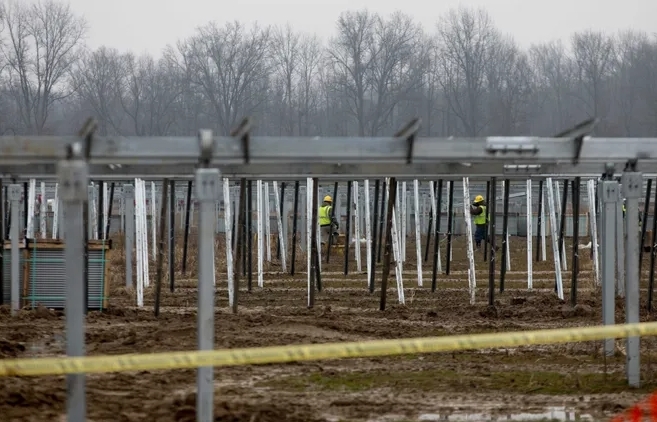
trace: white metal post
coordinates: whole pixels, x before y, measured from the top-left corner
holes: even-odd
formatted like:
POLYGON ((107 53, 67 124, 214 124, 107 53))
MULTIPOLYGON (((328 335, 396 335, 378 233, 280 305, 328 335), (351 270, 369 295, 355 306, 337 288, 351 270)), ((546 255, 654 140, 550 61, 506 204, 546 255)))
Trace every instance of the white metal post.
MULTIPOLYGON (((233 243, 232 221, 231 206, 230 183, 228 178, 224 178, 223 183, 224 220, 225 230, 226 258, 227 280, 227 284, 229 300, 229 307, 233 308, 234 300, 234 277, 233 254, 233 243)), ((274 182, 274 190, 276 190, 276 182, 274 182)))
POLYGON ((475 304, 476 283, 475 264, 474 256, 473 237, 470 207, 469 178, 465 177, 463 179, 463 198, 464 216, 466 232, 467 246, 468 269, 468 275, 470 299, 470 304, 475 304))
POLYGON ((599 256, 597 217, 595 203, 595 191, 596 189, 595 180, 591 179, 587 181, 589 209, 591 234, 591 244, 593 255, 593 267, 594 281, 596 286, 600 285, 600 279, 599 256))
MULTIPOLYGON (((135 190, 133 185, 129 184, 125 184, 123 187, 123 195, 125 215, 124 242, 126 266, 125 265, 126 277, 126 287, 130 288, 133 287, 133 247, 135 243, 135 227, 134 204, 135 190)), ((143 306, 143 296, 141 302, 138 293, 137 306, 143 306)))
MULTIPOLYGON (((601 213, 601 252, 602 272, 601 276, 602 280, 602 321, 604 325, 613 325, 615 322, 615 295, 616 243, 616 213, 619 194, 619 186, 617 181, 608 180, 600 181, 600 198, 602 202, 601 213)), ((607 356, 613 356, 615 349, 615 339, 609 338, 604 340, 604 351, 607 356)))
MULTIPOLYGON (((623 195, 626 199, 625 227, 626 241, 625 269, 626 273, 626 297, 625 303, 627 324, 639 323, 640 290, 639 281, 639 262, 640 244, 639 221, 639 200, 641 196, 643 185, 642 173, 635 171, 625 171, 621 177, 623 195)), ((634 336, 626 338, 626 365, 628 384, 633 387, 640 387, 640 336, 634 336)))
POLYGON ((366 284, 368 284, 371 276, 372 264, 372 238, 370 204, 370 193, 369 180, 364 180, 365 210, 365 215, 366 245, 367 279, 366 284))
POLYGON ((276 217, 277 222, 278 238, 280 251, 281 263, 281 268, 283 272, 287 272, 286 247, 286 234, 284 228, 283 221, 283 217, 281 213, 281 205, 278 188, 278 185, 276 181, 272 181, 272 186, 274 197, 276 217))
POLYGON ((559 251, 559 247, 557 227, 557 222, 555 208, 555 198, 552 178, 546 180, 548 192, 548 209, 550 220, 550 224, 552 243, 556 282, 557 288, 557 294, 559 299, 563 300, 563 284, 559 251))
MULTIPOLYGON (((65 260, 66 288, 66 351, 68 357, 77 357, 84 356, 85 352, 84 306, 85 302, 84 293, 84 261, 83 210, 83 206, 87 193, 88 167, 87 163, 79 158, 80 147, 77 143, 73 150, 78 153, 76 158, 59 162, 58 171, 62 201, 64 205, 66 221, 65 225, 66 235, 66 242, 64 254, 65 260)), ((67 375, 66 379, 67 389, 67 412, 69 422, 80 422, 86 420, 85 375, 81 373, 67 375)))
POLYGON ((20 211, 19 207, 21 202, 22 188, 20 184, 10 184, 7 193, 10 202, 11 212, 11 225, 10 229, 11 247, 11 286, 10 290, 11 306, 11 312, 13 316, 20 308, 20 284, 21 276, 20 272, 19 237, 20 211))
POLYGON ((418 287, 423 287, 422 268, 422 263, 423 259, 422 254, 422 244, 420 222, 419 195, 419 182, 416 178, 413 183, 414 183, 414 215, 416 246, 417 272, 418 287))
MULTIPOLYGON (((199 230, 198 243, 199 257, 198 264, 199 280, 198 303, 198 346, 201 351, 213 350, 214 346, 214 273, 215 269, 214 258, 215 217, 214 210, 218 198, 219 178, 219 171, 215 168, 199 168, 196 172, 196 190, 199 203, 199 230)), ((214 421, 213 412, 214 389, 213 376, 213 366, 198 367, 197 376, 197 422, 210 422, 214 421)))
POLYGON ((533 247, 532 243, 533 239, 533 227, 532 196, 532 180, 528 179, 526 182, 526 200, 527 206, 526 210, 527 220, 526 224, 527 236, 527 287, 530 291, 533 287, 533 247))

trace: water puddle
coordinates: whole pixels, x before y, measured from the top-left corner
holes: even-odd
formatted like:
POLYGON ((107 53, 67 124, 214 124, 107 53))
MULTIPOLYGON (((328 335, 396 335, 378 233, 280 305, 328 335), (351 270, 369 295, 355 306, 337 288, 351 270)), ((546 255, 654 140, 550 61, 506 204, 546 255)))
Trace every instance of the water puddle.
POLYGON ((574 411, 566 409, 565 407, 548 407, 544 412, 540 413, 522 412, 510 414, 471 413, 459 412, 439 413, 423 414, 419 416, 418 421, 428 422, 437 421, 453 421, 457 422, 466 421, 496 422, 507 421, 593 421, 594 419, 590 414, 580 414, 574 411))

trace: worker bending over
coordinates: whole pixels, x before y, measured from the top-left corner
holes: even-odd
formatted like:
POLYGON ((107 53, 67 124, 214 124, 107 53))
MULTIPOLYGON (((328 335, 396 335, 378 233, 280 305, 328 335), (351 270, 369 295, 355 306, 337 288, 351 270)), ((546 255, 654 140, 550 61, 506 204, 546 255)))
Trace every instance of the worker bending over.
MULTIPOLYGON (((473 203, 470 207, 470 212, 473 216, 473 222, 475 225, 475 231, 474 236, 476 249, 480 249, 482 240, 490 243, 487 234, 487 226, 489 218, 487 211, 487 207, 484 200, 483 196, 477 195, 473 203)), ((499 249, 496 245, 495 250, 499 249)))
POLYGON ((332 197, 328 195, 324 197, 322 205, 319 209, 319 221, 321 237, 321 244, 325 244, 329 237, 329 236, 338 234, 335 230, 339 229, 339 225, 332 212, 332 197))

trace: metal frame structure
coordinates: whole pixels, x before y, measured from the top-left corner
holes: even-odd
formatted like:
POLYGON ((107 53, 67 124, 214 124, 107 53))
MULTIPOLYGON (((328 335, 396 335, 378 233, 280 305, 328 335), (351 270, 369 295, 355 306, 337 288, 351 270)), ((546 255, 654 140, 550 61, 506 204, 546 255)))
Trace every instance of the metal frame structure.
MULTIPOLYGON (((508 179, 562 175, 606 174, 601 182, 603 209, 601 239, 603 250, 603 265, 604 325, 613 323, 614 288, 613 253, 616 243, 614 207, 618 208, 618 183, 610 180, 616 165, 626 165, 622 177, 623 194, 627 199, 625 254, 627 322, 638 322, 639 277, 638 268, 638 236, 632 228, 638 226, 637 216, 642 174, 638 171, 637 160, 646 168, 657 172, 657 138, 592 138, 587 135, 592 127, 590 123, 557 137, 416 138, 420 120, 415 120, 395 136, 385 138, 249 137, 250 122, 246 119, 231 137, 213 137, 210 131, 202 130, 197 137, 95 137, 93 123, 88 123, 79 137, 0 137, 0 170, 8 177, 58 176, 65 213, 66 241, 67 306, 66 317, 67 356, 84 356, 84 266, 82 214, 89 177, 116 178, 194 174, 200 205, 199 215, 200 225, 214 225, 214 203, 218 197, 219 167, 224 177, 264 178, 285 175, 287 179, 314 177, 340 178, 369 177, 415 177, 500 176, 508 179)), ((200 230, 198 328, 200 350, 211 350, 214 345, 214 279, 213 230, 200 230)), ((86 420, 85 374, 75 374, 67 377, 68 421, 80 422, 86 420)), ((213 421, 213 368, 198 368, 198 421, 213 421)), ((628 338, 627 357, 627 375, 630 386, 639 386, 639 337, 628 338)), ((18 205, 15 195, 19 185, 11 185, 9 191, 13 214, 17 217, 18 205)), ((17 224, 12 224, 12 241, 17 243, 17 224)), ((605 353, 613 352, 613 340, 605 343, 605 353)), ((19 262, 12 244, 13 266, 19 262)), ((12 273, 12 296, 15 281, 12 273)))

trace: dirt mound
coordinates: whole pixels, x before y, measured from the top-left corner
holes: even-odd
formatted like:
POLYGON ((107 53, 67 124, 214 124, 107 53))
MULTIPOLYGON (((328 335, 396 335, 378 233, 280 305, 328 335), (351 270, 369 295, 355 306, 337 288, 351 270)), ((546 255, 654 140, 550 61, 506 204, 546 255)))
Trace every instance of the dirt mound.
POLYGON ((25 346, 19 343, 2 340, 0 340, 0 358, 15 358, 19 356, 19 354, 25 351, 25 346))
MULTIPOLYGON (((542 294, 538 295, 518 296, 512 297, 505 301, 496 300, 494 306, 486 306, 479 309, 478 313, 482 318, 489 319, 497 319, 497 318, 526 320, 540 318, 546 318, 551 319, 555 318, 566 317, 563 312, 564 302, 553 294, 542 294)), ((576 316, 588 316, 591 314, 581 309, 576 316)), ((591 309, 586 305, 581 305, 586 309, 591 309)))
MULTIPOLYGON (((298 406, 292 407, 281 404, 273 403, 253 403, 230 401, 215 402, 214 416, 216 422, 321 422, 325 419, 318 419, 313 416, 311 409, 300 410, 298 406)), ((196 422, 196 393, 191 393, 183 398, 174 400, 170 407, 166 410, 170 416, 172 413, 176 422, 196 422)))
POLYGON ((65 401, 65 393, 62 381, 60 386, 54 389, 52 384, 35 384, 21 379, 11 378, 6 378, 0 387, 0 402, 12 408, 18 414, 20 408, 25 408, 24 412, 28 415, 36 408, 47 408, 58 407, 65 401))
POLYGON ((35 320, 49 320, 53 321, 61 318, 64 316, 64 312, 47 308, 41 305, 37 305, 34 309, 29 309, 27 308, 18 310, 14 316, 11 315, 11 309, 9 305, 0 306, 0 320, 14 319, 15 320, 26 320, 30 321, 35 320))

